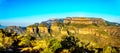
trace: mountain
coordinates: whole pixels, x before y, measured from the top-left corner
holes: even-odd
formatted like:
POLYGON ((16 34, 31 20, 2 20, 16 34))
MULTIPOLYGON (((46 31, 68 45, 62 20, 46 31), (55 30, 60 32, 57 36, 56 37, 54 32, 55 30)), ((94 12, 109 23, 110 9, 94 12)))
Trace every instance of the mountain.
POLYGON ((53 18, 55 19, 50 19, 46 21, 40 22, 44 24, 46 24, 49 28, 53 22, 58 21, 62 23, 63 23, 63 20, 65 19, 59 19, 55 18, 57 19, 53 18))
POLYGON ((119 30, 120 32, 120 27, 118 23, 109 22, 101 18, 97 18, 81 17, 70 17, 68 18, 62 19, 58 19, 50 20, 42 22, 42 25, 44 25, 44 26, 40 26, 41 22, 38 26, 34 27, 35 26, 31 27, 27 27, 26 31, 33 34, 39 33, 40 36, 49 35, 47 36, 52 36, 56 38, 60 38, 60 36, 67 35, 73 35, 80 38, 80 40, 84 42, 84 40, 91 42, 93 42, 97 44, 96 47, 104 47, 110 45, 114 46, 115 47, 120 47, 120 42, 118 41, 117 40, 115 44, 114 41, 118 39, 119 41, 120 35, 119 30), (109 44, 101 44, 103 43, 111 43, 109 44), (90 37, 94 37, 95 38, 90 38, 90 37))
POLYGON ((13 33, 22 34, 25 32, 26 28, 26 27, 14 26, 8 26, 4 29, 9 33, 13 33))
POLYGON ((66 17, 68 18, 60 19, 52 19, 38 23, 32 24, 26 27, 14 26, 9 26, 4 29, 0 29, 0 40, 1 38, 0 46, 2 49, 1 51, 3 51, 2 53, 6 53, 4 51, 9 51, 10 49, 10 52, 15 50, 16 52, 31 53, 65 53, 119 53, 120 51, 120 24, 118 23, 110 22, 101 18, 97 18, 83 17, 66 17))
POLYGON ((112 22, 106 21, 106 23, 110 26, 120 26, 120 23, 112 22))

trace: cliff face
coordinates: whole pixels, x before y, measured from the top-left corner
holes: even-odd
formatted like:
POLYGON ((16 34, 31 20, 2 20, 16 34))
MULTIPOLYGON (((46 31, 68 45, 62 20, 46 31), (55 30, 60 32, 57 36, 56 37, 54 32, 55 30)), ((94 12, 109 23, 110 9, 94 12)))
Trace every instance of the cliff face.
POLYGON ((60 32, 61 31, 61 27, 59 26, 54 26, 52 25, 50 29, 52 30, 50 31, 56 32, 60 32))
POLYGON ((77 24, 92 24, 92 21, 90 19, 86 18, 79 18, 75 17, 77 18, 66 18, 64 21, 64 23, 68 24, 66 23, 77 24))
POLYGON ((31 25, 26 28, 26 33, 29 34, 35 35, 36 34, 40 35, 41 34, 48 34, 50 32, 48 31, 49 29, 46 24, 41 23, 37 25, 34 25, 36 24, 31 25))
POLYGON ((38 33, 38 29, 37 26, 29 26, 26 28, 26 32, 29 33, 33 34, 38 33))
POLYGON ((46 35, 54 37, 58 39, 61 39, 62 36, 67 35, 73 35, 77 37, 82 41, 80 42, 87 42, 85 41, 89 42, 97 47, 97 48, 102 47, 108 46, 110 45, 116 47, 120 47, 120 40, 119 42, 120 34, 120 26, 110 26, 106 24, 108 23, 104 22, 106 21, 100 18, 82 18, 84 17, 80 18, 82 17, 78 18, 80 17, 76 18, 77 17, 73 18, 67 18, 63 20, 63 23, 58 21, 51 22, 51 24, 48 24, 44 23, 37 25, 39 26, 34 26, 34 25, 31 27, 28 26, 26 31, 29 33, 38 34, 39 32, 40 36, 44 36, 46 35), (107 44, 102 44, 102 43, 106 43, 107 44))
POLYGON ((70 23, 68 24, 95 24, 102 25, 106 25, 105 21, 103 19, 99 18, 91 18, 79 17, 72 17, 74 18, 69 17, 65 19, 64 20, 65 25, 66 24, 70 23))
POLYGON ((39 26, 33 25, 31 25, 27 27, 26 32, 29 33, 35 34, 38 33, 50 33, 50 31, 54 33, 58 33, 66 35, 68 35, 68 33, 73 34, 77 33, 78 34, 90 34, 94 35, 99 36, 103 33, 103 34, 107 34, 107 35, 120 37, 120 32, 119 34, 120 28, 120 27, 109 26, 108 27, 106 22, 104 22, 106 21, 100 18, 88 18, 80 17, 76 17, 74 18, 67 18, 63 20, 63 23, 61 23, 58 21, 51 22, 51 24, 47 25, 49 24, 43 23, 37 25, 39 26))
POLYGON ((82 29, 78 29, 78 33, 81 34, 95 34, 95 33, 97 29, 89 28, 80 28, 82 29))
POLYGON ((120 27, 116 27, 110 26, 105 28, 107 29, 106 30, 109 34, 109 35, 113 36, 120 37, 120 27))
POLYGON ((48 29, 49 30, 47 26, 38 26, 38 29, 40 33, 48 33, 48 29))

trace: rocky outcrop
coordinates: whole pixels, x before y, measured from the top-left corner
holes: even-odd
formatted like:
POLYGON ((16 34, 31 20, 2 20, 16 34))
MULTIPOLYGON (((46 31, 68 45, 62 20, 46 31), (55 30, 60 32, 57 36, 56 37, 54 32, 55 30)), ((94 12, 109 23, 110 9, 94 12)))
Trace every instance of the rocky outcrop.
POLYGON ((106 27, 106 30, 105 31, 109 33, 109 35, 113 36, 120 37, 120 27, 110 26, 106 27))
POLYGON ((47 25, 45 23, 41 23, 37 25, 34 25, 36 24, 30 25, 26 28, 26 33, 31 34, 35 34, 44 33, 48 33, 49 32, 48 29, 47 25))
POLYGON ((97 29, 93 28, 82 28, 78 30, 79 32, 77 33, 82 34, 95 34, 95 33, 97 29))
POLYGON ((112 46, 116 47, 119 46, 120 48, 120 42, 118 41, 120 37, 120 26, 116 25, 114 26, 113 24, 112 26, 107 24, 108 23, 104 22, 106 21, 100 18, 91 18, 79 17, 71 18, 72 17, 64 19, 63 23, 58 21, 59 20, 55 21, 51 21, 51 20, 43 22, 37 25, 32 25, 28 26, 26 30, 28 33, 35 34, 37 33, 38 34, 42 37, 42 36, 45 37, 54 37, 60 40, 62 36, 63 37, 65 35, 73 35, 77 37, 82 41, 80 42, 90 42, 90 44, 94 43, 93 46, 94 44, 97 45, 96 48, 100 48, 111 45, 112 46), (102 43, 106 43, 107 44, 102 44, 102 43))
POLYGON ((69 17, 65 19, 64 20, 65 25, 66 24, 70 23, 68 24, 95 24, 102 25, 106 25, 104 20, 100 18, 91 18, 79 17, 69 17))
POLYGON ((50 28, 51 31, 56 32, 60 32, 62 28, 62 26, 60 22, 55 22, 57 21, 53 22, 50 28))
POLYGON ((38 33, 38 29, 36 25, 31 25, 27 27, 26 30, 27 33, 35 34, 38 33))
POLYGON ((63 27, 62 26, 61 33, 63 35, 68 35, 68 31, 67 28, 63 27))
POLYGON ((76 34, 74 33, 81 34, 90 34, 98 36, 105 35, 118 36, 119 38, 120 34, 119 31, 120 31, 119 27, 116 27, 112 26, 114 27, 107 26, 107 23, 105 22, 106 21, 100 18, 93 18, 79 17, 67 17, 69 18, 65 18, 63 21, 63 23, 61 22, 57 19, 45 21, 39 24, 35 25, 35 24, 28 26, 26 31, 29 33, 35 34, 38 33, 48 33, 52 32, 57 34, 57 33, 65 35, 72 34, 76 34), (71 25, 66 25, 69 24, 71 25))
POLYGON ((90 19, 86 18, 79 18, 75 17, 77 18, 66 18, 64 21, 64 23, 68 24, 66 23, 77 24, 92 24, 92 21, 90 19))
POLYGON ((100 18, 92 18, 78 17, 71 17, 64 19, 64 22, 63 23, 58 21, 57 19, 53 20, 46 21, 36 25, 34 24, 27 27, 27 32, 30 33, 34 34, 39 33, 48 33, 52 32, 57 35, 57 33, 65 35, 72 34, 77 34, 75 33, 80 34, 90 34, 98 36, 107 35, 118 36, 119 37, 120 36, 119 32, 119 28, 117 27, 111 27, 107 26, 107 23, 105 22, 106 21, 100 18), (71 25, 66 25, 69 23, 71 25))
POLYGON ((48 33, 48 29, 49 30, 46 24, 40 23, 42 24, 39 24, 38 28, 40 33, 48 33))

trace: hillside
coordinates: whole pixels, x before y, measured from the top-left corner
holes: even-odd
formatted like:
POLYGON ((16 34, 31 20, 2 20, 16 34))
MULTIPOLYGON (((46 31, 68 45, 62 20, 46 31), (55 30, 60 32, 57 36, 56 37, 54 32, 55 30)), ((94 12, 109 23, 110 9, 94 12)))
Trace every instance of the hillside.
MULTIPOLYGON (((87 53, 85 52, 92 53, 119 53, 120 51, 120 25, 119 23, 115 23, 107 21, 101 18, 97 18, 81 17, 68 17, 64 19, 56 19, 40 22, 42 23, 37 23, 30 25, 26 27, 26 30, 23 30, 19 27, 9 27, 4 30, 2 28, 0 32, 1 36, 1 40, 0 47, 4 49, 3 50, 7 48, 9 49, 13 49, 13 48, 17 47, 18 50, 16 51, 27 52, 33 52, 40 53, 38 52, 47 53, 87 53), (9 43, 4 43, 6 40, 2 39, 2 38, 5 38, 11 41, 7 42, 9 43), (14 32, 9 32, 5 30, 12 30, 15 32, 17 32, 17 34, 12 33, 14 32), (8 46, 4 45, 6 44, 10 45, 8 46), (3 42, 4 44, 2 44, 3 42), (10 33, 12 34, 9 34, 10 33)), ((0 51, 5 52, 5 51, 0 50, 0 51)))

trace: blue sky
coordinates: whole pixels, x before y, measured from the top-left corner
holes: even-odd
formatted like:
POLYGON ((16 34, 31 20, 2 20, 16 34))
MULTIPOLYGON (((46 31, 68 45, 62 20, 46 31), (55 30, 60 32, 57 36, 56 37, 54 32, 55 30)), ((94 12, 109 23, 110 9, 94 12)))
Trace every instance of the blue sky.
POLYGON ((71 17, 78 16, 95 17, 100 17, 106 20, 114 22, 119 22, 120 24, 120 1, 118 0, 0 0, 0 24, 7 25, 15 25, 26 26, 30 24, 32 24, 36 22, 40 22, 51 18, 60 18, 69 17, 67 16, 71 17))

